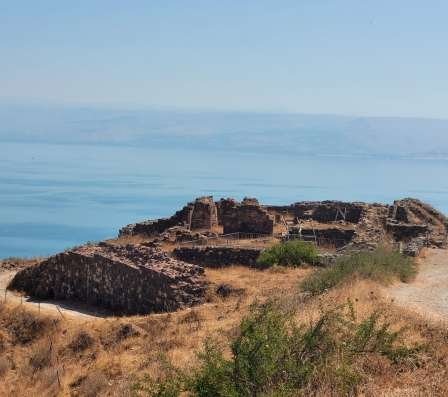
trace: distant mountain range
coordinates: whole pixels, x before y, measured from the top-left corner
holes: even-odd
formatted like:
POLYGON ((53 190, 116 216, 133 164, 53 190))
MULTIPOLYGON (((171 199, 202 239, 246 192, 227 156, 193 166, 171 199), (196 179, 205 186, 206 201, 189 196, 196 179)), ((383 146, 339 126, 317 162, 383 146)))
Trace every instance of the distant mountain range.
POLYGON ((165 147, 178 147, 259 153, 268 152, 281 152, 300 155, 318 155, 428 157, 448 158, 448 120, 409 118, 352 117, 348 116, 233 112, 189 111, 149 109, 125 110, 88 107, 35 105, 0 104, 0 141, 61 143, 70 144, 111 144, 165 147))

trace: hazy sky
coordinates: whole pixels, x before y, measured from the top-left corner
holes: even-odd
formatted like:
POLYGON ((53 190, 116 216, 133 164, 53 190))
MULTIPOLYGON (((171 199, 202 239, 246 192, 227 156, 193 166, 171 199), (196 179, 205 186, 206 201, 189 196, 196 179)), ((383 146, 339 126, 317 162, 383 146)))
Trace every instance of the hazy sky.
POLYGON ((448 1, 420 0, 336 0, 246 1, 242 0, 198 1, 192 0, 174 1, 166 0, 128 1, 0 0, 0 96, 3 100, 93 103, 155 105, 198 108, 352 114, 418 116, 448 118, 448 1))

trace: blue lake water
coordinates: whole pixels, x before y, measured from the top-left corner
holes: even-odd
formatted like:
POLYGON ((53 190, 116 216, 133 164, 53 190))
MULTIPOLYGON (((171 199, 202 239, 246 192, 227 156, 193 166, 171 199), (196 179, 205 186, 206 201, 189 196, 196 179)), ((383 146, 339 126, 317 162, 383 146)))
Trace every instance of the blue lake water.
POLYGON ((177 148, 172 150, 149 147, 134 147, 1 143, 0 168, 0 257, 48 255, 90 240, 98 240, 115 236, 120 226, 140 220, 170 215, 194 197, 202 195, 212 195, 216 198, 254 196, 264 203, 287 204, 297 201, 331 199, 385 202, 404 197, 418 197, 448 214, 448 184, 445 177, 448 167, 448 160, 307 156, 210 151, 177 148))

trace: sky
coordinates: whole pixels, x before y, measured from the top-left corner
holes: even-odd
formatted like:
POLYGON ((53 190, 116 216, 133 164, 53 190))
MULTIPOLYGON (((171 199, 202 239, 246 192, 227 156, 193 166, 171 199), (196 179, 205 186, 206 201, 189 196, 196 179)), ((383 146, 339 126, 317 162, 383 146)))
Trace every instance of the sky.
POLYGON ((276 112, 321 113, 376 116, 407 116, 437 118, 448 118, 448 50, 448 2, 431 0, 290 0, 266 1, 262 0, 154 1, 79 0, 75 1, 47 0, 0 0, 0 97, 1 101, 98 104, 114 106, 154 106, 199 109, 276 112))

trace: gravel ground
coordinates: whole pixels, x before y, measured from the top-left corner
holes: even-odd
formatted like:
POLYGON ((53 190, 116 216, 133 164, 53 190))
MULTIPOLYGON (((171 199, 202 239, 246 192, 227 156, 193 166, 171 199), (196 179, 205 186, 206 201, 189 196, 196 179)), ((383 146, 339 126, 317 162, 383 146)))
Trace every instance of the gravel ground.
MULTIPOLYGON (((41 301, 39 305, 37 300, 33 300, 28 297, 23 297, 11 291, 7 291, 6 296, 7 302, 23 306, 35 310, 63 317, 76 317, 84 319, 94 319, 106 317, 106 313, 96 308, 91 307, 74 302, 51 300, 53 301, 41 301)), ((14 270, 12 271, 0 271, 0 302, 3 302, 5 298, 5 290, 10 281, 18 271, 14 270)))
POLYGON ((395 284, 387 289, 386 293, 395 303, 408 309, 414 310, 424 317, 434 320, 448 322, 448 250, 438 249, 431 249, 426 252, 424 257, 419 259, 419 271, 414 281, 406 283, 395 284))

